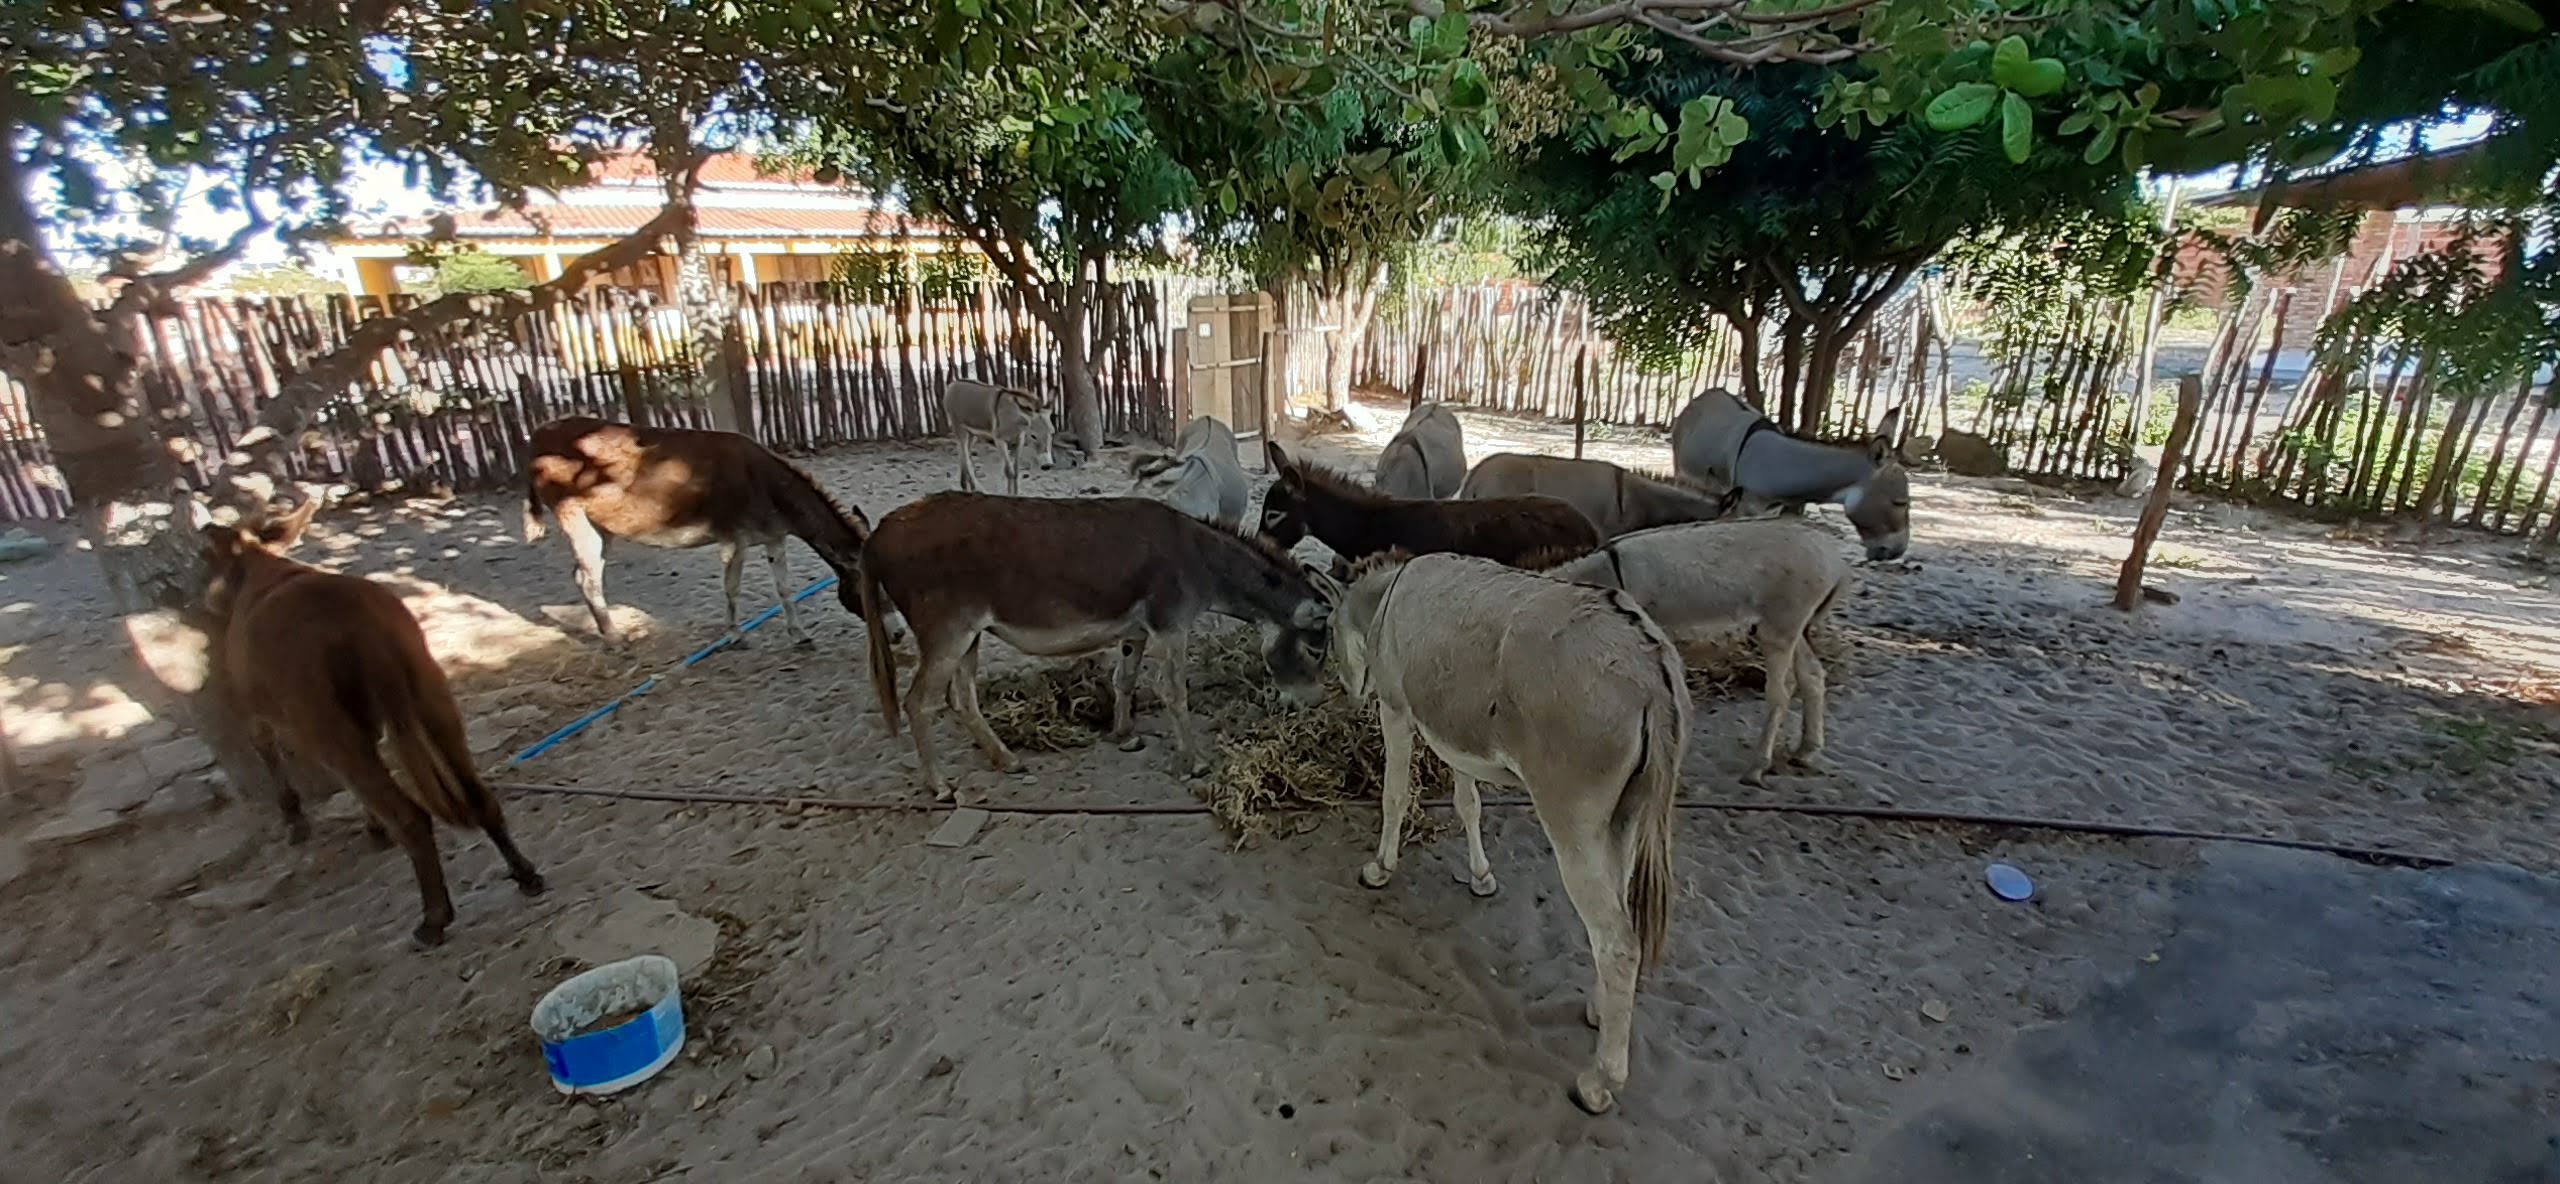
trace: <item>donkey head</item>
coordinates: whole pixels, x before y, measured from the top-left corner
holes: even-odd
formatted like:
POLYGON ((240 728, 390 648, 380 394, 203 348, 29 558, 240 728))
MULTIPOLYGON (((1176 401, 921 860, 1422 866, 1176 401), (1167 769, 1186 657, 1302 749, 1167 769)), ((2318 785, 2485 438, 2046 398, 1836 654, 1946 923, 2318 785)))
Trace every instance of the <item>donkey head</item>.
POLYGON ((1865 546, 1868 559, 1876 562, 1900 558, 1908 548, 1909 478, 1896 449, 1902 409, 1896 408, 1887 414, 1866 449, 1873 471, 1866 480, 1842 490, 1838 499, 1865 546))
POLYGON ((1281 548, 1293 547, 1305 538, 1307 533, 1301 507, 1304 491, 1304 476, 1277 442, 1266 441, 1266 462, 1277 478, 1266 492, 1260 523, 1260 532, 1281 548))
POLYGON ((246 568, 260 557, 277 558, 297 544, 319 506, 315 497, 281 518, 249 517, 233 525, 207 524, 202 528, 205 544, 200 554, 205 564, 204 606, 217 616, 228 614, 247 574, 246 568))
POLYGON ((1057 468, 1054 446, 1056 427, 1052 408, 1039 395, 1017 389, 1008 389, 1004 395, 1015 404, 1023 418, 1023 426, 1017 446, 1032 451, 1041 470, 1057 468))
POLYGON ((1296 596, 1285 617, 1265 622, 1260 630, 1265 665, 1286 698, 1295 705, 1309 705, 1320 700, 1324 692, 1324 677, 1336 587, 1320 573, 1300 564, 1291 580, 1282 576, 1283 569, 1275 570, 1271 576, 1296 596))

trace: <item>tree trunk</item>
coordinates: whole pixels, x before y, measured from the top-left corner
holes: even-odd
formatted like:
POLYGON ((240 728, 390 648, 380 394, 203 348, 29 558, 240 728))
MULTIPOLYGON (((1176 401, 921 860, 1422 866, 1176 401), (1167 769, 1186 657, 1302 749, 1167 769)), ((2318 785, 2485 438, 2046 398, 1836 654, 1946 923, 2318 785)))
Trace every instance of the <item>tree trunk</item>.
POLYGON ((2137 522, 2130 552, 2120 569, 2113 605, 2119 611, 2132 612, 2143 599, 2142 578, 2151 547, 2156 541, 2171 502, 2179 463, 2194 437, 2202 400, 2202 381, 2193 373, 2180 378, 2177 408, 2158 471, 2157 481, 2137 522))
POLYGON ((1375 308, 1388 280, 1384 262, 1372 262, 1349 274, 1327 277, 1326 287, 1319 292, 1319 315, 1332 321, 1335 329, 1326 336, 1326 362, 1324 374, 1325 407, 1339 413, 1349 405, 1356 361, 1374 318, 1375 308))
POLYGON ((692 395, 702 403, 712 428, 743 433, 752 431, 751 417, 741 405, 728 349, 728 329, 734 315, 725 278, 718 273, 717 261, 700 246, 694 200, 695 174, 702 157, 694 148, 689 121, 679 112, 669 112, 656 129, 652 154, 664 197, 664 209, 677 211, 678 225, 670 237, 675 261, 675 301, 685 326, 686 357, 693 371, 688 380, 692 395))
POLYGON ((1103 441, 1103 419, 1098 385, 1094 376, 1088 334, 1092 288, 1086 277, 1087 267, 1099 260, 1079 259, 1072 270, 1060 299, 1054 303, 1058 314, 1050 327, 1059 348, 1059 373, 1069 432, 1088 461, 1099 454, 1103 441))

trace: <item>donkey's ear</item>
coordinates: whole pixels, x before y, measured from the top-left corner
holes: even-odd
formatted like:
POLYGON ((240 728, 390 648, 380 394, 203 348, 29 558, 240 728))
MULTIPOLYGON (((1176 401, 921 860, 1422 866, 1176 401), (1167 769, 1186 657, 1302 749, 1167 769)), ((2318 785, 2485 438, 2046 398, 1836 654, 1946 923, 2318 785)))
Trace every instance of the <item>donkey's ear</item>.
POLYGON ((256 534, 259 543, 274 552, 280 553, 296 546, 319 506, 319 499, 315 497, 308 500, 284 517, 267 521, 258 527, 256 534))
POLYGON ((1310 563, 1302 561, 1300 567, 1321 599, 1329 605, 1339 605, 1345 593, 1344 585, 1332 575, 1310 563))
POLYGON ((1277 441, 1265 440, 1265 458, 1267 467, 1277 473, 1287 473, 1293 468, 1286 452, 1277 441))
POLYGON ((1880 462, 1893 455, 1900 433, 1903 409, 1896 407, 1887 412, 1879 424, 1869 447, 1871 459, 1880 462))

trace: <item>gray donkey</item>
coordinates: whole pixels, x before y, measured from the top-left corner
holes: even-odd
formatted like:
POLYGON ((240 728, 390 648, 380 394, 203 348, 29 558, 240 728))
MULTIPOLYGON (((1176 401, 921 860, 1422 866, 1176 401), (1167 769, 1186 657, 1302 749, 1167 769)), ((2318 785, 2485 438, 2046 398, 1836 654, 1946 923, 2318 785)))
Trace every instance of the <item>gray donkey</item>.
POLYGON ((979 489, 970 447, 973 438, 988 442, 997 453, 1005 475, 1007 495, 1018 494, 1020 473, 1025 451, 1031 453, 1042 470, 1056 468, 1054 449, 1055 424, 1051 410, 1036 394, 1019 388, 1000 387, 968 378, 949 383, 943 395, 944 412, 959 452, 961 489, 973 491, 979 489))
POLYGON ((1800 695, 1804 712, 1801 739, 1788 760, 1810 771, 1824 743, 1826 672, 1810 641, 1809 630, 1833 608, 1853 578, 1834 537, 1806 523, 1781 518, 1668 526, 1626 534, 1589 553, 1571 558, 1534 557, 1520 566, 1554 577, 1626 592, 1667 635, 1682 643, 1707 642, 1739 626, 1750 626, 1765 669, 1765 716, 1757 763, 1743 780, 1754 785, 1782 768, 1777 743, 1793 701, 1800 695))
POLYGON ((1605 1112, 1626 1080, 1636 982, 1641 965, 1659 960, 1673 894, 1671 856, 1674 799, 1692 713, 1680 659, 1669 640, 1625 594, 1546 578, 1471 556, 1386 554, 1358 566, 1335 611, 1333 653, 1350 694, 1376 697, 1385 744, 1382 826, 1376 858, 1360 871, 1363 884, 1382 888, 1395 869, 1403 820, 1412 800, 1411 758, 1416 731, 1453 770, 1474 892, 1489 896, 1497 887, 1482 846, 1478 782, 1525 787, 1551 843, 1563 885, 1586 930, 1596 974, 1585 1017, 1600 1031, 1592 1066, 1579 1075, 1569 1094, 1586 1112, 1605 1112))
POLYGON ((1692 400, 1676 417, 1670 437, 1675 469, 1682 477, 1732 486, 1743 491, 1741 512, 1754 515, 1771 505, 1798 507, 1810 502, 1840 503, 1862 541, 1869 560, 1884 561, 1902 557, 1908 544, 1909 479, 1894 446, 1902 414, 1899 408, 1889 411, 1865 447, 1842 446, 1795 439, 1724 388, 1712 388, 1692 400))
POLYGON ((1466 473, 1462 426, 1454 413, 1441 403, 1425 402, 1411 410, 1399 431, 1377 455, 1374 485, 1381 492, 1393 497, 1409 499, 1446 499, 1456 494, 1466 473))
POLYGON ((1240 529, 1251 502, 1251 486, 1239 462, 1234 434, 1221 420, 1202 416, 1185 425, 1177 435, 1175 451, 1170 455, 1151 453, 1134 457, 1129 466, 1133 480, 1130 494, 1154 496, 1191 516, 1233 530, 1240 529))

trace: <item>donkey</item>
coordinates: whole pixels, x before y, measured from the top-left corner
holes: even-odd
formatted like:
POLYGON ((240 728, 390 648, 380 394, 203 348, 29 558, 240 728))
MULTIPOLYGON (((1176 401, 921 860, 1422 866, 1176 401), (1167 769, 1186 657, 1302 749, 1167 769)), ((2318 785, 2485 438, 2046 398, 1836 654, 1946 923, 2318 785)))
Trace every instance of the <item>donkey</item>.
POLYGON ((1237 459, 1235 437, 1225 423, 1204 416, 1188 423, 1177 436, 1174 454, 1144 454, 1131 460, 1131 496, 1148 493, 1190 515, 1232 531, 1240 530, 1251 499, 1250 484, 1237 459))
MULTIPOLYGON (((1265 666, 1294 701, 1320 697, 1329 606, 1296 561, 1257 540, 1198 521, 1159 502, 1143 499, 1036 499, 946 491, 887 514, 864 548, 860 597, 866 622, 877 623, 890 605, 904 612, 916 636, 919 664, 903 698, 923 781, 939 800, 952 797, 935 764, 930 717, 947 699, 993 766, 1011 773, 1022 767, 981 715, 977 695, 978 646, 990 633, 1028 655, 1066 657, 1117 647, 1111 740, 1134 752, 1131 705, 1140 661, 1151 643, 1164 647, 1161 693, 1171 717, 1179 760, 1187 771, 1203 767, 1187 704, 1189 629, 1203 613, 1216 612, 1260 625, 1265 666)), ((870 668, 884 721, 894 736, 902 713, 886 631, 873 632, 870 668)))
POLYGON ((1746 512, 1773 504, 1796 508, 1813 501, 1842 504, 1871 561, 1895 560, 1906 552, 1908 540, 1909 478, 1894 448, 1902 410, 1889 411, 1864 449, 1795 439, 1725 389, 1713 387, 1688 403, 1674 420, 1670 440, 1676 472, 1689 479, 1730 485, 1743 492, 1746 512))
POLYGON ((1399 498, 1362 485, 1350 477, 1311 463, 1292 460, 1277 443, 1266 443, 1266 459, 1278 478, 1265 494, 1260 530, 1278 545, 1289 548, 1311 533, 1348 563, 1393 548, 1412 554, 1456 552, 1510 563, 1532 553, 1557 548, 1589 550, 1602 541, 1598 531, 1582 513, 1563 501, 1543 496, 1489 498, 1448 501, 1399 498))
POLYGON ((1477 463, 1456 496, 1461 499, 1540 495, 1564 500, 1588 517, 1605 538, 1651 527, 1716 519, 1732 509, 1736 500, 1729 491, 1714 491, 1676 477, 1666 481, 1603 461, 1502 452, 1477 463))
POLYGON ((974 491, 979 488, 970 448, 973 437, 987 441, 996 452, 1003 467, 1007 495, 1018 495, 1021 468, 1026 450, 1031 453, 1043 471, 1057 467, 1054 451, 1055 423, 1051 409, 1036 394, 1020 388, 1000 387, 968 378, 949 383, 942 398, 945 416, 959 449, 960 489, 974 491))
POLYGON ((1376 488, 1392 496, 1410 499, 1444 499, 1455 495, 1466 472, 1462 427, 1455 414, 1439 402, 1426 402, 1413 407, 1400 430, 1378 454, 1375 470, 1376 488))
POLYGON ((1780 518, 1667 526, 1624 535, 1581 557, 1534 556, 1522 566, 1561 579, 1623 591, 1665 632, 1683 645, 1711 640, 1739 626, 1750 626, 1766 672, 1764 724, 1756 764, 1743 780, 1755 786, 1790 762, 1811 772, 1824 742, 1826 671, 1810 642, 1810 629, 1830 612, 1852 581, 1851 569, 1831 537, 1806 523, 1780 518), (1804 715, 1799 742, 1786 763, 1778 759, 1778 739, 1795 698, 1801 697, 1804 715))
POLYGON ((1565 890, 1586 929, 1596 972, 1585 1018, 1600 1031, 1593 1065, 1577 1077, 1569 1096, 1590 1114, 1606 1111, 1626 1079, 1635 989, 1640 964, 1659 961, 1672 899, 1672 809, 1693 710, 1674 645, 1625 594, 1538 577, 1473 557, 1388 555, 1361 564, 1336 610, 1333 655, 1354 698, 1376 697, 1385 744, 1382 826, 1375 859, 1360 870, 1361 883, 1383 888, 1396 868, 1402 822, 1412 800, 1411 761, 1415 732, 1451 767, 1474 893, 1488 896, 1498 888, 1481 843, 1479 781, 1526 788, 1551 844, 1565 890))
POLYGON ((254 527, 206 526, 204 614, 212 635, 207 689, 221 717, 236 722, 259 766, 277 800, 292 844, 307 842, 311 829, 286 770, 285 755, 338 778, 369 810, 368 830, 378 842, 396 841, 412 864, 422 900, 422 918, 412 934, 422 947, 439 944, 455 915, 437 850, 434 823, 474 827, 488 836, 523 894, 543 893, 544 878, 511 841, 499 801, 474 765, 457 705, 414 617, 393 592, 366 579, 324 571, 285 558, 318 507, 315 499, 281 520, 254 527), (377 746, 385 739, 407 777, 396 781, 377 746))
POLYGON ((639 427, 587 417, 567 417, 543 424, 531 434, 524 530, 528 542, 544 537, 543 512, 557 519, 574 555, 579 590, 605 642, 619 648, 625 641, 612 623, 604 591, 605 544, 610 537, 665 548, 691 548, 717 543, 722 557, 728 628, 739 622, 739 593, 747 544, 763 545, 790 632, 802 648, 814 645, 790 596, 784 541, 800 537, 837 573, 839 602, 858 613, 853 571, 870 528, 864 514, 837 501, 809 474, 737 432, 639 427))

